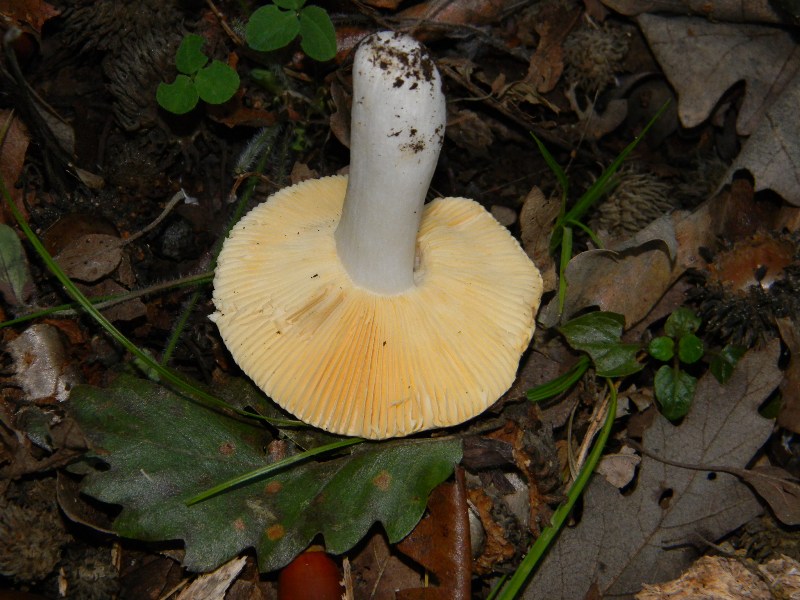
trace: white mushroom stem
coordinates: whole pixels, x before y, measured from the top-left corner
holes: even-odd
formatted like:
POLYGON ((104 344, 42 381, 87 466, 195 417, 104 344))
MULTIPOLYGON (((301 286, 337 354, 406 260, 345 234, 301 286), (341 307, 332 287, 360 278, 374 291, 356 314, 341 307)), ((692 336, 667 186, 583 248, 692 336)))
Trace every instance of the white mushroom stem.
POLYGON ((356 51, 353 68, 353 97, 351 135, 351 160, 348 184, 341 219, 335 234, 339 257, 352 280, 359 286, 380 294, 398 294, 413 286, 416 242, 425 197, 437 163, 445 128, 445 102, 438 70, 422 46, 411 37, 391 32, 381 32, 366 39, 356 51))

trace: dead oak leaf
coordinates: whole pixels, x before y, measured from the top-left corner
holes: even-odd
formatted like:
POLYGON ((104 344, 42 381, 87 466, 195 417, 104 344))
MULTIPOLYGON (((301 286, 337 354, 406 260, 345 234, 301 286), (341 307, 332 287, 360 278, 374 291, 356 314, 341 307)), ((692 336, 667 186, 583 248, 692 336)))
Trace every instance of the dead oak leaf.
POLYGON ((628 16, 633 16, 648 13, 678 14, 682 15, 691 14, 698 15, 716 22, 775 23, 782 23, 781 16, 768 0, 601 0, 604 5, 621 14, 628 16))
POLYGON ((636 19, 665 75, 678 93, 678 116, 686 128, 694 127, 706 120, 725 92, 739 81, 746 81, 746 93, 738 116, 737 129, 740 134, 749 135, 754 132, 765 111, 775 100, 800 69, 800 49, 790 32, 779 28, 757 25, 718 23, 691 17, 666 17, 642 14, 636 19))
MULTIPOLYGON (((634 491, 625 497, 601 477, 594 477, 584 494, 583 519, 576 527, 564 530, 533 578, 523 598, 580 599, 594 583, 605 596, 635 594, 642 584, 674 579, 695 555, 690 545, 704 540, 716 540, 761 512, 761 506, 747 487, 731 474, 684 469, 644 456, 634 491)), ((757 407, 778 385, 782 377, 777 365, 780 344, 776 341, 761 351, 751 351, 742 359, 728 383, 722 386, 709 373, 699 381, 691 411, 679 426, 675 426, 659 415, 644 436, 643 444, 650 452, 673 461, 694 464, 717 464, 737 468, 743 467, 771 434, 773 422, 758 415, 757 407)))
POLYGON ((797 117, 797 108, 800 103, 800 72, 798 72, 777 100, 766 109, 764 116, 729 169, 724 181, 730 180, 734 173, 741 169, 748 169, 754 177, 756 191, 770 189, 781 195, 786 201, 795 206, 800 206, 800 121, 797 117))

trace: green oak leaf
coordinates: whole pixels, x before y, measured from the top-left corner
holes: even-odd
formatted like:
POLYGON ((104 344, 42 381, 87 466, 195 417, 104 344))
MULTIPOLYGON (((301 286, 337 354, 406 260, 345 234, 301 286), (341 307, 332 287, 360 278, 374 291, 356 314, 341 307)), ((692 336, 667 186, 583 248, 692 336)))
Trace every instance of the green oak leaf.
POLYGON ((247 548, 254 547, 263 572, 283 567, 321 533, 329 552, 339 554, 353 547, 377 521, 383 524, 391 543, 406 536, 422 516, 430 490, 448 477, 462 454, 459 440, 409 440, 363 444, 321 462, 310 460, 225 491, 189 507, 186 501, 215 485, 262 467, 271 461, 264 449, 270 438, 262 424, 205 407, 152 382, 122 374, 108 390, 86 385, 74 387, 70 399, 71 412, 94 448, 93 461, 102 460, 107 468, 87 471, 81 491, 104 502, 122 506, 112 528, 122 536, 149 541, 184 540, 186 550, 184 563, 190 570, 205 571, 213 569, 247 548))

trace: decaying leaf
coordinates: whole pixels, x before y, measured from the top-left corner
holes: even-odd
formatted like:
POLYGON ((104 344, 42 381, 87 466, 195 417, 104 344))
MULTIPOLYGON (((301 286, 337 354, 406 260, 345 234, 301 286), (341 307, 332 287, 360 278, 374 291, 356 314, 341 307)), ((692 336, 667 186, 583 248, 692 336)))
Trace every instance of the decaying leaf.
POLYGON ((112 273, 121 262, 123 243, 119 238, 110 235, 97 233, 90 233, 79 238, 70 243, 53 258, 68 276, 77 280, 91 283, 112 273))
MULTIPOLYGON (((570 599, 583 597, 594 581, 603 595, 635 594, 643 584, 663 581, 677 576, 693 557, 692 545, 719 538, 760 513, 762 509, 750 490, 733 475, 677 468, 644 456, 634 491, 626 497, 600 477, 594 477, 584 494, 583 520, 574 528, 564 530, 531 581, 524 598, 570 599)), ((679 426, 674 426, 659 415, 644 436, 643 446, 659 456, 686 463, 744 466, 770 435, 774 423, 758 415, 757 407, 777 386, 782 376, 777 364, 779 344, 775 341, 763 350, 750 352, 742 359, 728 383, 723 387, 709 373, 700 379, 690 413, 679 426)))
POLYGON ((186 549, 184 563, 190 570, 207 571, 234 557, 244 548, 255 547, 261 570, 268 571, 283 567, 321 533, 329 553, 340 554, 356 544, 376 522, 382 523, 391 542, 399 541, 411 530, 423 514, 429 491, 450 475, 462 452, 458 440, 412 440, 360 446, 348 454, 321 462, 310 461, 239 486, 188 507, 187 500, 217 484, 269 464, 270 458, 263 449, 269 439, 262 425, 229 416, 187 400, 154 383, 122 375, 107 389, 78 385, 71 394, 70 403, 74 416, 109 469, 101 471, 90 470, 83 483, 83 492, 105 502, 123 506, 112 528, 121 535, 144 540, 184 540, 186 549))
POLYGON ((800 121, 797 117, 797 109, 800 104, 800 74, 796 74, 789 84, 785 87, 780 97, 766 109, 765 114, 731 166, 726 177, 727 181, 738 169, 748 169, 755 179, 755 191, 772 189, 794 206, 800 206, 800 121))
POLYGON ((781 23, 782 19, 769 0, 715 0, 711 3, 707 0, 600 0, 607 6, 617 12, 629 16, 639 15, 645 13, 659 13, 684 15, 689 14, 698 15, 716 22, 744 22, 781 23))
POLYGON ((61 402, 67 399, 71 387, 80 381, 77 372, 70 364, 67 358, 67 352, 57 328, 42 322, 29 327, 18 337, 8 344, 8 348, 14 361, 15 371, 15 379, 29 401, 43 400, 48 399, 61 402))
POLYGON ((778 425, 796 433, 800 433, 800 328, 787 317, 775 320, 782 339, 788 350, 790 357, 781 386, 781 406, 778 413, 777 420, 778 425))
POLYGON ((786 525, 793 526, 800 525, 800 481, 782 468, 769 465, 765 465, 746 470, 737 471, 737 474, 754 488, 757 493, 769 504, 776 518, 786 525))
POLYGON ((676 580, 657 585, 645 585, 643 590, 635 596, 637 600, 689 600, 698 596, 718 600, 769 600, 773 597, 766 582, 740 559, 714 556, 703 556, 676 580))
MULTIPOLYGON (((643 238, 634 238, 629 246, 623 246, 618 250, 590 250, 579 254, 570 261, 565 272, 568 288, 563 313, 560 319, 566 320, 586 308, 596 306, 601 310, 623 314, 628 328, 644 318, 672 283, 673 257, 677 246, 671 220, 661 219, 645 231, 653 234, 645 241, 639 241, 643 238)), ((552 302, 540 319, 547 323, 553 318, 555 307, 552 302)))
POLYGON ((435 586, 402 590, 396 593, 397 600, 469 600, 471 587, 471 552, 466 491, 463 470, 458 469, 455 483, 441 483, 431 494, 428 503, 428 513, 404 540, 397 545, 397 549, 423 566, 439 583, 435 586))
POLYGON ((556 277, 555 263, 549 248, 550 238, 550 233, 559 214, 560 204, 558 197, 545 197, 539 186, 534 186, 527 195, 520 213, 520 223, 522 243, 526 253, 536 265, 542 275, 544 293, 556 289, 556 277))
POLYGON ((236 578, 244 567, 247 560, 244 556, 232 560, 226 563, 211 573, 205 574, 197 578, 178 595, 176 600, 193 600, 201 598, 204 600, 223 600, 228 590, 236 578))
POLYGON ((767 107, 778 97, 800 68, 800 50, 790 32, 783 29, 756 25, 718 23, 701 18, 640 15, 637 20, 650 46, 665 74, 678 93, 679 99, 678 113, 684 127, 694 127, 705 121, 724 93, 737 82, 746 80, 745 98, 738 115, 737 129, 740 134, 749 135, 754 132, 767 107))

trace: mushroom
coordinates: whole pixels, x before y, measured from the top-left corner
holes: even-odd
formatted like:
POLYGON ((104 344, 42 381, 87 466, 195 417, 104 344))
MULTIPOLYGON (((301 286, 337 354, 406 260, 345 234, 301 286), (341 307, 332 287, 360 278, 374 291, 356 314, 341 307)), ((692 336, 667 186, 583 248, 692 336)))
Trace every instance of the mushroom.
POLYGON ((305 422, 333 433, 381 439, 459 424, 483 412, 512 385, 520 357, 531 341, 542 290, 541 275, 509 232, 476 202, 462 198, 442 198, 423 204, 437 162, 445 126, 445 105, 438 70, 421 46, 409 36, 384 31, 367 38, 354 54, 350 175, 311 180, 285 188, 258 205, 234 226, 220 253, 214 281, 214 320, 228 349, 243 371, 278 404, 305 422))

